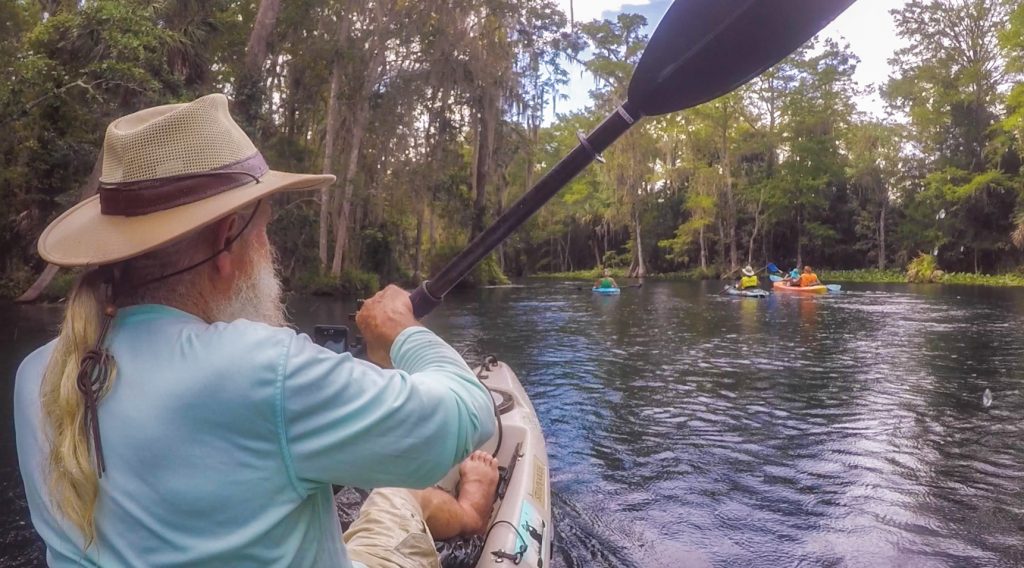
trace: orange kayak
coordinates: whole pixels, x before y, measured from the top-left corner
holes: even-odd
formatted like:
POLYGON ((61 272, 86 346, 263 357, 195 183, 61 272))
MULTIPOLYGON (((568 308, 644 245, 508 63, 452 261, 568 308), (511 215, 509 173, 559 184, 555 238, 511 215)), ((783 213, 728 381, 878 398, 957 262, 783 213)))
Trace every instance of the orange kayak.
POLYGON ((774 291, 797 292, 819 294, 827 293, 829 289, 824 285, 819 285, 806 287, 796 286, 790 286, 783 282, 774 282, 773 287, 774 291))

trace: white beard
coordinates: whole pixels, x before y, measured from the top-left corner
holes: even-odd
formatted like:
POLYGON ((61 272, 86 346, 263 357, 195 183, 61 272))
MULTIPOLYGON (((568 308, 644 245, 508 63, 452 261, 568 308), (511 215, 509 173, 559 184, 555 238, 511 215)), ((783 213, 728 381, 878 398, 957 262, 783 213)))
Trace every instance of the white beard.
POLYGON ((268 249, 260 250, 250 245, 249 270, 244 274, 240 274, 231 293, 211 303, 210 312, 215 321, 231 322, 240 318, 275 326, 284 326, 287 321, 285 308, 282 299, 282 287, 276 271, 273 253, 268 249))

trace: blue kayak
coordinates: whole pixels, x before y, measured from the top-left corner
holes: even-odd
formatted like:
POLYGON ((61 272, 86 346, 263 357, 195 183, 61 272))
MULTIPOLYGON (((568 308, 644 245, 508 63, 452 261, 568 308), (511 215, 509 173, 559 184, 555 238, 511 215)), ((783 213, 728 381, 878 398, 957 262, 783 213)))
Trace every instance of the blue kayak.
POLYGON ((592 292, 602 295, 620 295, 620 288, 600 288, 594 287, 596 288, 592 288, 592 292))

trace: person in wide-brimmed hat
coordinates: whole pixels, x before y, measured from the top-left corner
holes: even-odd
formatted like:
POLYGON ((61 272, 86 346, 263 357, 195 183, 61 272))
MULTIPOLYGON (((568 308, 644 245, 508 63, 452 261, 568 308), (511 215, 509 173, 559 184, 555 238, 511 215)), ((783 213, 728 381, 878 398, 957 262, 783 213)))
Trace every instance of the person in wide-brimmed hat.
POLYGON ((755 272, 753 268, 749 265, 746 265, 741 271, 742 275, 737 282, 736 287, 741 290, 745 289, 758 288, 760 284, 755 272))
POLYGON ((33 523, 47 545, 47 561, 56 566, 268 566, 351 566, 353 561, 376 566, 436 565, 431 532, 443 536, 480 531, 490 508, 497 479, 496 462, 477 451, 461 464, 464 493, 456 499, 439 490, 374 490, 343 542, 333 503, 332 484, 370 488, 429 487, 491 436, 495 426, 491 397, 456 351, 414 320, 408 294, 392 285, 366 302, 356 319, 375 365, 324 349, 288 328, 266 227, 271 217, 268 199, 277 192, 318 189, 335 177, 273 171, 230 115, 224 95, 210 95, 189 103, 150 108, 118 119, 107 128, 98 195, 77 204, 50 224, 38 240, 39 255, 55 265, 80 268, 59 336, 27 357, 17 372, 14 413, 19 461, 33 523))

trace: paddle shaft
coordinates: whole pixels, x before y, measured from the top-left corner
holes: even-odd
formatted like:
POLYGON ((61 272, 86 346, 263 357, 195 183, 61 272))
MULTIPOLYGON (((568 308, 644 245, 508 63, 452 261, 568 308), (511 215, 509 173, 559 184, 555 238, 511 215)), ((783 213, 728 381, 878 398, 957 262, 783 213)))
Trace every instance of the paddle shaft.
POLYGON ((419 319, 427 315, 442 302, 444 296, 486 256, 593 161, 640 118, 641 114, 627 101, 612 113, 499 218, 479 235, 458 255, 453 259, 432 278, 423 282, 410 296, 415 317, 419 319))

